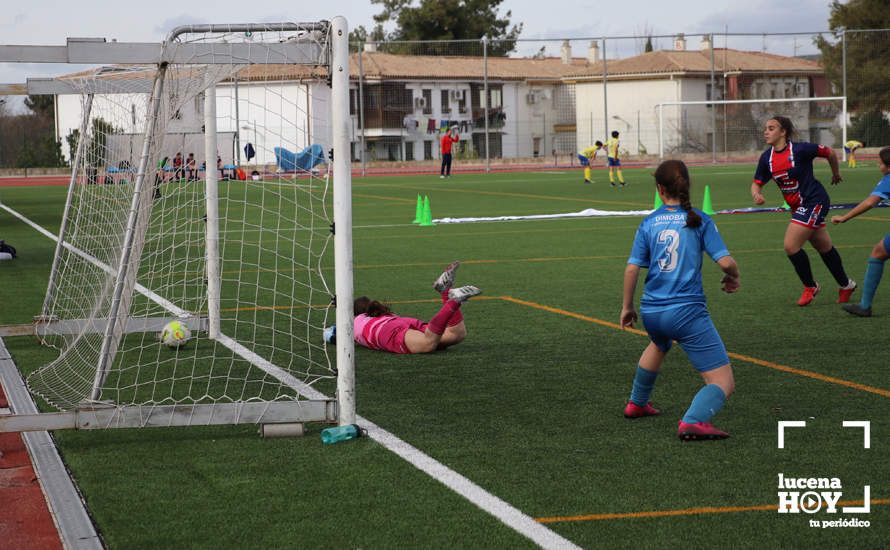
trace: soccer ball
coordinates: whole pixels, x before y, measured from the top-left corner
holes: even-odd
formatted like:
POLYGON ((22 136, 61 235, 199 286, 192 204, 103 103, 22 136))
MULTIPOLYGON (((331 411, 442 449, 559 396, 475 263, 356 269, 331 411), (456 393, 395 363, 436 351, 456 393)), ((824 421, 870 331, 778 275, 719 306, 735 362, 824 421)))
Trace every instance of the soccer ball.
POLYGON ((323 335, 324 341, 329 344, 336 344, 336 327, 337 326, 333 325, 324 329, 323 335))
POLYGON ((191 339, 191 333, 188 327, 183 323, 179 321, 171 321, 164 326, 159 336, 160 341, 165 345, 171 348, 178 348, 186 344, 191 339))

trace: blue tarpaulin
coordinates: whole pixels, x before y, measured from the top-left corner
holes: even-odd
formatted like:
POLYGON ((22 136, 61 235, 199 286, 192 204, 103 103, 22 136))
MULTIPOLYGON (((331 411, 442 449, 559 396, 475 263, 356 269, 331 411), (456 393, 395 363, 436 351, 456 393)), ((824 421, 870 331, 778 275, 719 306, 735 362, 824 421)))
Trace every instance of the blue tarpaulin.
POLYGON ((277 165, 280 170, 288 172, 299 171, 308 171, 317 165, 324 162, 324 152, 321 145, 313 144, 298 153, 296 153, 280 147, 275 147, 274 150, 277 165))

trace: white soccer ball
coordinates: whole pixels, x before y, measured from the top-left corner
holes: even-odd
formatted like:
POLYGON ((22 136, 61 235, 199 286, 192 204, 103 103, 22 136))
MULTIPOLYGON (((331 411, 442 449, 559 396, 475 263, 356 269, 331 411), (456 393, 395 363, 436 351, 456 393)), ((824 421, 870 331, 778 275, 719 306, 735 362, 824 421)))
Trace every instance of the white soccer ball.
POLYGON ((191 333, 188 327, 183 323, 179 321, 171 321, 164 326, 159 336, 160 341, 165 345, 172 348, 178 348, 186 344, 191 339, 191 333))

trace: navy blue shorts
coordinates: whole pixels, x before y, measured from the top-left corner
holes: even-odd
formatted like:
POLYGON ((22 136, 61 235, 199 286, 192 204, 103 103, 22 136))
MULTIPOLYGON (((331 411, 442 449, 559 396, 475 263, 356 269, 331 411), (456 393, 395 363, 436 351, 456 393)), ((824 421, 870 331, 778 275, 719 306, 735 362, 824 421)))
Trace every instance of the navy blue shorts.
POLYGON ((578 158, 581 166, 589 166, 590 162, 588 158, 589 157, 583 156, 585 155, 578 154, 578 158))
POLYGON ((890 234, 887 234, 883 239, 883 244, 885 251, 890 252, 890 234))
POLYGON ((611 157, 608 157, 608 166, 611 167, 620 167, 621 163, 619 159, 611 157))
POLYGON ((814 204, 808 205, 801 205, 794 209, 792 215, 792 222, 801 225, 814 229, 826 226, 825 219, 830 207, 830 202, 825 201, 814 204))
POLYGON ((716 329, 704 304, 691 304, 654 312, 641 311, 642 320, 652 342, 663 352, 667 353, 671 348, 673 340, 677 341, 688 357, 694 368, 700 372, 706 372, 728 364, 729 360, 725 347, 716 329))

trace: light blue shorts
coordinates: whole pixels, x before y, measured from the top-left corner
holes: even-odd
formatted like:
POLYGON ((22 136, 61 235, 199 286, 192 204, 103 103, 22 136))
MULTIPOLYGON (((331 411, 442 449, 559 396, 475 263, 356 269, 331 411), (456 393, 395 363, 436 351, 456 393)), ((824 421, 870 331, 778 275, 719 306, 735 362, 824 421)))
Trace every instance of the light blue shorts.
POLYGON ((659 311, 641 311, 642 320, 652 342, 662 351, 666 353, 671 349, 672 341, 677 341, 688 357, 694 368, 700 372, 709 371, 730 363, 724 344, 716 329, 704 304, 690 304, 659 311))

